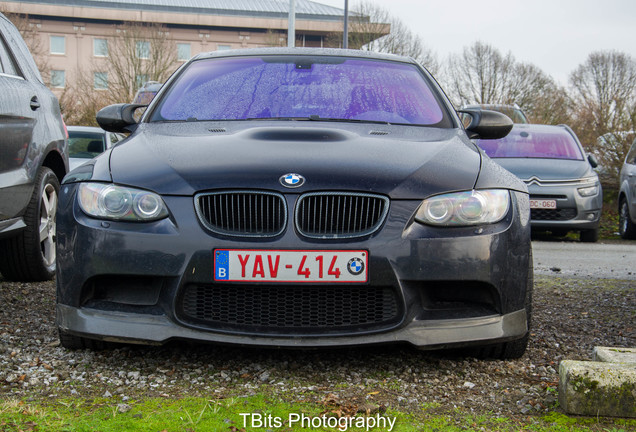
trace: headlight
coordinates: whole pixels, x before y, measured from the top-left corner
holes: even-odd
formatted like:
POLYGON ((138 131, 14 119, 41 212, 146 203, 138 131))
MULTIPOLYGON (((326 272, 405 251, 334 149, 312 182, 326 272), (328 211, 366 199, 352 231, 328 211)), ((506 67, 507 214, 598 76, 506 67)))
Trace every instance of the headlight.
POLYGON ((446 194, 432 197, 423 201, 415 216, 418 222, 431 225, 446 226, 465 226, 497 223, 507 214, 510 203, 509 191, 505 190, 474 190, 463 192, 446 194))
POLYGON ((589 197, 594 196, 598 194, 599 190, 598 186, 592 186, 590 187, 578 188, 578 192, 581 197, 589 197))
POLYGON ((168 217, 168 212, 162 198, 158 195, 151 192, 109 184, 93 183, 82 183, 79 187, 78 201, 82 210, 87 214, 97 218, 130 221, 152 221, 168 217))

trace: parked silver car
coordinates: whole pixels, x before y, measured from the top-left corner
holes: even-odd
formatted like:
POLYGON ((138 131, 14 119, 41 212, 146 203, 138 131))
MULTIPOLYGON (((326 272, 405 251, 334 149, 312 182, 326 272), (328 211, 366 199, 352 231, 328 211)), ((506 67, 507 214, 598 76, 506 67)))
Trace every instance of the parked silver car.
POLYGON ((0 133, 0 272, 6 280, 37 281, 51 279, 54 275, 56 263, 56 212, 60 183, 68 171, 67 136, 58 101, 51 91, 46 87, 25 42, 17 29, 4 15, 0 14, 0 133))
POLYGON ((623 239, 636 239, 636 141, 635 139, 625 159, 620 174, 620 187, 618 203, 619 209, 619 233, 623 239))
POLYGON ((470 105, 466 105, 461 109, 479 109, 495 111, 500 112, 506 115, 516 124, 526 124, 530 123, 527 117, 521 108, 516 104, 512 105, 502 104, 472 104, 470 105))
POLYGON ((598 165, 594 155, 587 155, 575 134, 567 125, 554 126, 550 125, 515 124, 512 130, 505 138, 497 140, 480 140, 479 145, 491 158, 524 181, 528 186, 530 195, 531 223, 533 231, 548 231, 557 236, 564 236, 570 231, 579 231, 581 242, 597 242, 602 203, 602 188, 597 174, 593 169, 598 165))

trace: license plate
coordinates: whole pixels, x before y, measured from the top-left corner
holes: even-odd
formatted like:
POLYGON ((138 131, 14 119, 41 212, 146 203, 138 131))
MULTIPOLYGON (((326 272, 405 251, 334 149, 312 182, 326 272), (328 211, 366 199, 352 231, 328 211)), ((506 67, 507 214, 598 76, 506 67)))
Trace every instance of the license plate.
POLYGON ((232 282, 261 282, 328 283, 364 283, 368 281, 368 252, 361 250, 247 250, 220 249, 214 251, 214 280, 232 282))
POLYGON ((533 209, 555 209, 557 208, 557 204, 556 200, 536 199, 531 199, 530 202, 530 208, 533 209))

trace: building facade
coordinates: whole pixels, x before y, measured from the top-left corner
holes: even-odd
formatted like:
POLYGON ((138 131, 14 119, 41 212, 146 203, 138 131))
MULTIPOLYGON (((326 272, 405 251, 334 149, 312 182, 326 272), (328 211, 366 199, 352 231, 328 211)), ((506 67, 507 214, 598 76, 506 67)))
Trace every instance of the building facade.
MULTIPOLYGON (((198 53, 217 50, 287 45, 287 33, 289 1, 285 0, 21 0, 17 1, 0 1, 1 11, 25 15, 30 29, 37 31, 44 62, 49 70, 41 72, 54 92, 60 93, 90 68, 95 90, 106 90, 112 84, 112 53, 109 49, 109 44, 117 33, 131 23, 159 24, 173 44, 176 67, 198 53)), ((319 47, 334 45, 334 34, 342 34, 344 10, 305 0, 296 0, 296 46, 319 47)), ((141 62, 149 55, 151 42, 143 39, 135 42, 135 55, 141 62)), ((137 87, 151 77, 137 76, 137 87)))

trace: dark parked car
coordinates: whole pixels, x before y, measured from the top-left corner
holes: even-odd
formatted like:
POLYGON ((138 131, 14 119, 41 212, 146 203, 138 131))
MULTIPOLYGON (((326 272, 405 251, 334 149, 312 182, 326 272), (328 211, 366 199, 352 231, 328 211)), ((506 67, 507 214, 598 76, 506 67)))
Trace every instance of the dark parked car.
POLYGON ((465 109, 482 109, 495 111, 500 112, 508 116, 514 123, 519 124, 527 124, 529 123, 528 119, 522 109, 516 104, 512 105, 502 104, 475 104, 473 105, 467 105, 462 108, 465 109))
POLYGON ((568 126, 534 125, 515 125, 509 135, 499 140, 479 141, 480 147, 491 157, 508 170, 520 177, 528 186, 530 194, 531 220, 533 229, 540 231, 551 231, 553 235, 564 236, 570 231, 578 231, 582 242, 595 242, 598 238, 598 230, 602 206, 602 189, 597 175, 593 168, 598 164, 592 155, 587 156, 574 132, 568 126))
POLYGON ((154 81, 149 81, 144 83, 140 89, 136 93, 132 103, 137 104, 148 105, 160 89, 162 85, 160 82, 154 81))
POLYGON ((68 170, 68 160, 65 129, 57 99, 46 87, 24 41, 15 27, 4 15, 0 14, 0 90, 2 94, 0 101, 0 270, 5 279, 28 281, 46 280, 53 277, 56 263, 55 240, 56 209, 60 182, 68 170))
MULTIPOLYGON (((95 340, 163 343, 175 338, 224 343, 287 347, 316 347, 405 342, 426 349, 473 345, 481 347, 479 354, 503 358, 521 357, 527 344, 531 305, 532 275, 528 193, 525 184, 482 154, 467 135, 454 110, 431 76, 413 60, 359 51, 281 48, 216 52, 195 57, 174 74, 137 125, 133 119, 134 104, 105 107, 97 118, 104 130, 135 132, 126 140, 69 175, 64 182, 58 217, 58 324, 63 347, 100 346, 95 340)), ((509 131, 513 123, 500 113, 483 111, 474 116, 469 133, 498 139, 509 131)))
POLYGON ((120 141, 127 137, 123 134, 109 132, 97 127, 83 126, 67 126, 69 136, 68 141, 70 169, 74 169, 100 154, 120 141))
POLYGON ((636 239, 636 141, 635 139, 627 155, 620 173, 620 189, 618 202, 619 204, 619 231, 622 238, 627 239, 636 239))

